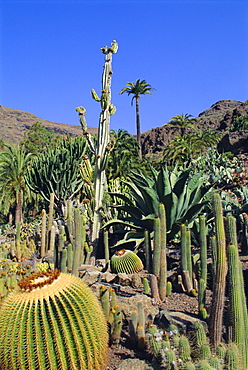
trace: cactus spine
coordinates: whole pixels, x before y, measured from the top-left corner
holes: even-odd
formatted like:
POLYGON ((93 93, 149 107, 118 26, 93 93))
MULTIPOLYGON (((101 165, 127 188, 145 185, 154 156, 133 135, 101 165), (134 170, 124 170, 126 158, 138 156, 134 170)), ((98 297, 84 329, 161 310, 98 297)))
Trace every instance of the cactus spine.
POLYGON ((107 357, 108 339, 106 322, 99 303, 91 290, 76 276, 60 273, 58 269, 48 273, 35 273, 19 282, 19 290, 10 293, 0 308, 0 366, 2 370, 24 369, 59 369, 64 370, 69 369, 105 369, 107 357))
POLYGON ((215 220, 217 251, 216 269, 216 273, 213 290, 213 298, 211 307, 210 322, 210 337, 211 343, 214 348, 221 342, 222 332, 222 324, 224 305, 225 292, 226 282, 227 266, 226 253, 226 242, 224 225, 222 205, 221 199, 218 193, 214 193, 212 196, 212 203, 215 219, 215 220))

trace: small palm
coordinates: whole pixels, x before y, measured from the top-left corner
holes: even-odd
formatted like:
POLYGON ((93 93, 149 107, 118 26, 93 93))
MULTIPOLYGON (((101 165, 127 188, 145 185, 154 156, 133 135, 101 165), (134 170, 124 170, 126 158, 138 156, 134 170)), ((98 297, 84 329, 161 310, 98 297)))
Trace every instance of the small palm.
POLYGON ((144 80, 137 79, 134 83, 129 81, 128 82, 124 88, 120 91, 120 94, 126 93, 129 95, 133 95, 131 102, 132 106, 133 104, 134 98, 136 102, 136 120, 137 140, 140 147, 139 152, 140 161, 142 159, 141 143, 140 136, 140 128, 141 130, 140 123, 139 102, 140 96, 143 95, 148 95, 146 94, 152 95, 151 92, 155 90, 153 87, 144 80))

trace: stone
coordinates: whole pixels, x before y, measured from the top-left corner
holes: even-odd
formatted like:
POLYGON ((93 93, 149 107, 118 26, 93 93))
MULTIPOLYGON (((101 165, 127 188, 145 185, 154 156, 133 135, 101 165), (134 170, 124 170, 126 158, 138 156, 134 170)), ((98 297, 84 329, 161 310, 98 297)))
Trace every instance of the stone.
POLYGON ((107 271, 101 274, 103 275, 101 276, 102 280, 108 283, 113 282, 115 280, 117 275, 109 272, 107 271))
POLYGON ((87 268, 87 270, 83 271, 80 275, 81 278, 84 282, 85 283, 90 286, 98 282, 101 278, 101 273, 95 269, 93 268, 87 268))
POLYGON ((120 285, 125 286, 131 286, 132 280, 130 276, 131 275, 129 275, 125 273, 118 273, 117 276, 117 281, 120 285))
POLYGON ((146 363, 144 360, 143 360, 132 358, 128 358, 122 361, 117 369, 118 370, 153 370, 156 368, 151 364, 146 363))

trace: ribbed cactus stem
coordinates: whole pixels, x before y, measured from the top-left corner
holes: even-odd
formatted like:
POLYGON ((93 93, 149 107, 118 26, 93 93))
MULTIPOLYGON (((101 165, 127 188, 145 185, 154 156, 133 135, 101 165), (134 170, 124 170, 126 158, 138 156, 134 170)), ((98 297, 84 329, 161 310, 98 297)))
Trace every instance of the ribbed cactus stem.
POLYGON ((200 215, 199 218, 199 230, 200 250, 200 259, 201 275, 201 279, 203 279, 204 280, 206 285, 207 285, 207 243, 206 224, 206 219, 204 215, 200 215))
POLYGON ((122 317, 122 313, 119 305, 115 305, 117 306, 114 306, 112 310, 113 310, 114 316, 113 330, 111 334, 111 338, 113 342, 113 343, 117 344, 120 342, 120 338, 122 329, 122 322, 123 324, 122 317))
POLYGON ((224 225, 222 203, 220 196, 216 192, 212 196, 212 203, 215 219, 216 238, 217 248, 216 274, 213 289, 213 297, 211 306, 210 323, 210 340, 213 347, 216 348, 221 341, 222 334, 223 316, 225 294, 226 280, 227 270, 226 247, 226 242, 224 225))
POLYGON ((137 306, 138 322, 138 326, 143 326, 144 328, 145 324, 145 314, 143 304, 140 300, 138 303, 137 301, 137 306))
POLYGON ((72 245, 70 242, 67 247, 67 266, 68 272, 71 272, 72 271, 73 259, 73 250, 72 245))
POLYGON ((138 325, 137 330, 138 349, 140 350, 144 350, 146 346, 146 342, 145 331, 144 327, 142 325, 138 325))
POLYGON ((151 256, 151 242, 150 231, 146 229, 144 232, 145 241, 144 239, 145 247, 145 258, 146 256, 145 263, 145 269, 150 273, 152 271, 151 266, 152 257, 151 256))
POLYGON ((160 271, 161 245, 161 240, 160 223, 160 219, 159 217, 155 217, 154 222, 154 242, 153 261, 153 274, 157 277, 159 277, 160 271))
POLYGON ((247 326, 246 328, 247 312, 246 301, 245 296, 242 291, 244 285, 240 282, 243 278, 241 275, 241 267, 239 259, 239 255, 237 247, 233 244, 228 244, 228 249, 229 285, 229 297, 230 311, 232 327, 232 339, 234 343, 236 343, 242 356, 242 361, 244 368, 248 368, 248 364, 247 362, 248 358, 247 351, 248 353, 247 342, 247 326))
POLYGON ((109 141, 110 112, 109 111, 111 100, 111 94, 112 66, 112 53, 111 48, 108 48, 105 57, 105 62, 102 77, 102 84, 101 107, 102 109, 100 114, 98 131, 97 142, 95 150, 96 159, 95 163, 94 180, 95 202, 94 215, 92 233, 92 243, 96 249, 99 236, 99 232, 101 225, 101 220, 100 209, 102 205, 102 201, 104 192, 106 185, 106 177, 105 170, 107 162, 107 158, 109 153, 106 149, 108 147, 109 141))
POLYGON ((179 349, 178 347, 179 353, 179 358, 184 362, 188 361, 190 357, 191 353, 190 346, 188 339, 185 335, 183 335, 180 337, 179 344, 179 349))
POLYGON ((231 215, 227 215, 225 222, 226 224, 226 243, 229 244, 233 244, 237 247, 238 247, 237 234, 237 228, 236 219, 235 217, 231 215))
POLYGON ((191 242, 191 234, 189 229, 187 229, 186 232, 186 241, 187 257, 187 269, 189 272, 189 276, 192 282, 192 259, 191 242))
POLYGON ((242 231, 241 238, 241 248, 243 253, 246 254, 248 253, 248 217, 247 213, 243 213, 240 215, 242 231))
POLYGON ((82 243, 82 220, 83 222, 80 212, 81 211, 77 208, 76 207, 74 211, 75 229, 75 240, 73 260, 72 273, 73 274, 76 276, 78 276, 78 269, 81 262, 80 259, 81 255, 82 243))
POLYGON ((105 261, 106 265, 108 264, 110 259, 109 250, 109 244, 108 237, 109 235, 108 230, 104 230, 104 243, 105 257, 105 261))
POLYGON ((204 280, 205 279, 200 278, 198 286, 198 310, 200 315, 201 315, 201 311, 204 307, 205 309, 206 295, 206 284, 204 280))
POLYGON ((41 234, 41 253, 40 251, 41 257, 44 257, 46 250, 46 212, 44 208, 41 213, 42 217, 41 234))
POLYGON ((188 263, 187 253, 186 236, 186 231, 187 229, 185 224, 182 224, 180 227, 181 246, 181 267, 182 271, 187 270, 188 270, 187 261, 188 263))
POLYGON ((143 278, 143 285, 144 293, 148 295, 148 293, 149 295, 151 290, 150 289, 149 280, 147 278, 143 278))
POLYGON ((48 232, 48 238, 47 236, 48 244, 48 248, 49 250, 53 250, 54 247, 53 240, 51 240, 51 233, 53 222, 54 203, 54 193, 51 193, 50 196, 49 208, 48 219, 48 226, 47 224, 48 232))
POLYGON ((107 321, 109 320, 110 311, 110 307, 109 290, 105 286, 101 286, 100 289, 100 299, 104 314, 107 321))
POLYGON ((67 248, 64 247, 61 252, 61 272, 66 273, 67 271, 67 248))
POLYGON ((203 360, 208 360, 211 356, 211 351, 209 345, 205 344, 202 344, 200 347, 200 359, 203 360))
POLYGON ((160 257, 160 263, 159 284, 159 290, 160 298, 163 302, 166 296, 167 280, 167 252, 166 225, 166 216, 165 207, 163 203, 159 203, 158 208, 158 213, 160 221, 160 246, 161 250, 160 257))

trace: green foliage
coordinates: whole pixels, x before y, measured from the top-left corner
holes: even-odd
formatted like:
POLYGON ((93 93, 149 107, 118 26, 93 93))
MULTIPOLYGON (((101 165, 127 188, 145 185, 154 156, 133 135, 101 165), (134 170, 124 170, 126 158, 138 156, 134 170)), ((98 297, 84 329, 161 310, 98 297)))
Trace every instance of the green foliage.
POLYGON ((1 209, 4 214, 8 214, 12 206, 15 210, 15 221, 16 225, 19 221, 23 221, 23 206, 25 199, 27 196, 31 197, 30 194, 25 177, 26 172, 31 160, 32 155, 29 153, 27 155, 22 147, 9 144, 4 146, 8 149, 0 152, 0 195, 1 209))
POLYGON ((54 130, 49 130, 46 128, 44 126, 41 122, 35 122, 24 134, 24 139, 20 142, 20 146, 24 148, 24 150, 28 153, 32 153, 39 154, 44 152, 48 149, 51 148, 56 145, 56 144, 61 138, 60 136, 55 134, 54 130))
POLYGON ((189 114, 183 114, 182 112, 182 115, 177 115, 170 119, 169 123, 174 127, 180 129, 181 133, 181 137, 184 137, 185 133, 185 130, 188 128, 192 128, 194 129, 198 119, 192 118, 193 116, 189 114))
POLYGON ((116 198, 126 203, 115 206, 119 212, 123 212, 118 219, 114 219, 104 225, 105 228, 115 224, 131 227, 135 232, 131 231, 126 234, 126 241, 137 238, 144 238, 144 230, 154 231, 154 217, 158 216, 158 207, 159 203, 163 203, 166 208, 167 242, 172 240, 178 232, 181 224, 184 223, 190 226, 191 222, 196 218, 203 207, 207 203, 204 198, 210 190, 211 186, 205 185, 205 178, 202 172, 192 176, 189 171, 182 171, 175 168, 170 172, 166 167, 162 167, 159 172, 151 167, 151 177, 141 174, 134 173, 130 177, 130 181, 124 181, 125 185, 129 188, 129 192, 125 194, 115 193, 110 194, 116 198))
POLYGON ((72 198, 78 194, 83 185, 82 179, 80 175, 79 166, 82 160, 82 155, 86 153, 87 149, 87 145, 85 137, 78 137, 76 138, 64 138, 53 148, 48 150, 39 156, 33 158, 31 163, 25 176, 25 180, 30 189, 34 192, 40 194, 48 203, 50 198, 50 194, 54 192, 55 198, 55 202, 58 212, 62 214, 62 205, 64 205, 67 200, 72 198))
POLYGON ((174 164, 177 162, 181 164, 187 163, 190 164, 194 163, 200 157, 208 152, 209 148, 214 148, 219 141, 222 134, 213 130, 208 129, 203 131, 197 131, 196 133, 188 134, 184 134, 181 136, 176 136, 176 138, 170 141, 170 142, 163 152, 163 162, 174 164))
POLYGON ((244 115, 242 116, 234 116, 233 119, 230 129, 231 133, 232 132, 239 131, 237 132, 243 131, 248 129, 248 115, 244 115))
POLYGON ((137 160, 138 156, 138 151, 139 147, 137 142, 135 138, 129 133, 126 130, 120 129, 117 132, 113 130, 110 131, 111 150, 108 161, 108 165, 106 170, 106 174, 109 181, 114 180, 118 178, 125 179, 129 176, 131 170, 139 169, 141 166, 140 162, 137 160))
POLYGON ((155 90, 153 87, 144 80, 137 79, 134 83, 129 81, 128 82, 124 88, 120 91, 120 94, 126 93, 129 95, 133 95, 131 102, 132 106, 133 104, 134 98, 136 102, 136 124, 137 136, 137 140, 139 147, 139 159, 142 160, 142 154, 140 136, 140 119, 139 104, 139 100, 142 94, 143 95, 148 95, 146 94, 152 95, 151 92, 155 90))
POLYGON ((7 297, 0 309, 0 363, 1 369, 34 369, 70 369, 104 370, 106 366, 108 342, 107 326, 104 316, 98 301, 93 293, 81 280, 74 276, 60 273, 56 269, 54 272, 40 273, 33 274, 19 282, 19 288, 7 297))

